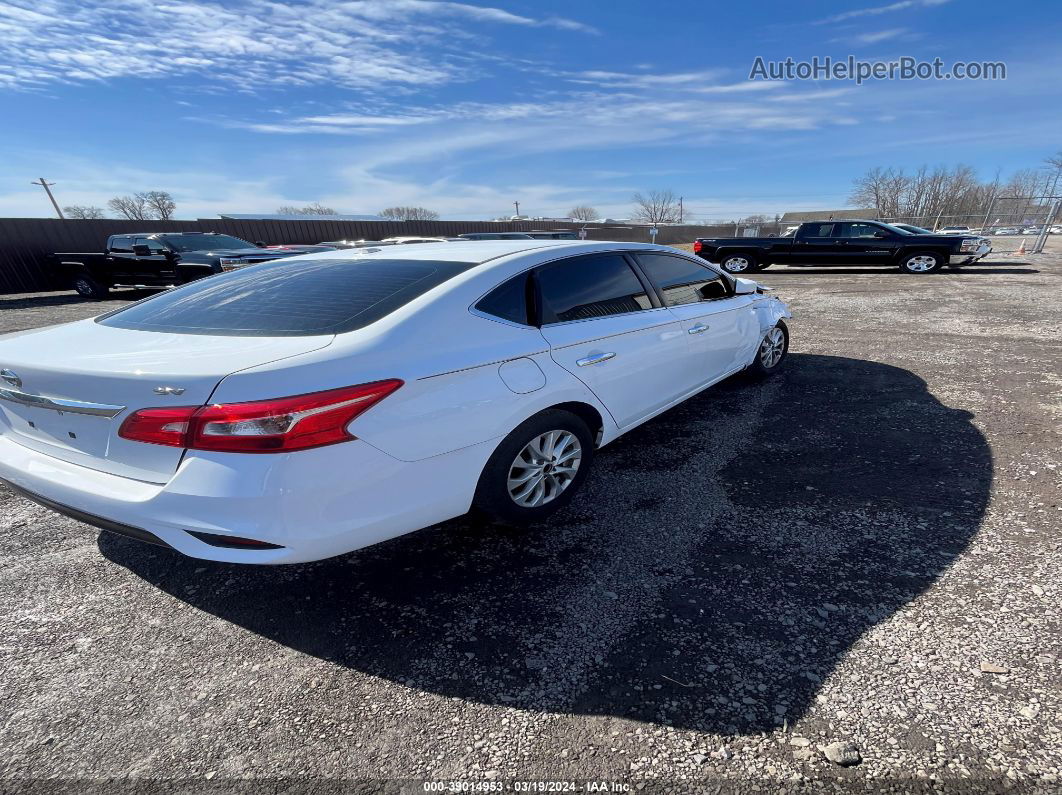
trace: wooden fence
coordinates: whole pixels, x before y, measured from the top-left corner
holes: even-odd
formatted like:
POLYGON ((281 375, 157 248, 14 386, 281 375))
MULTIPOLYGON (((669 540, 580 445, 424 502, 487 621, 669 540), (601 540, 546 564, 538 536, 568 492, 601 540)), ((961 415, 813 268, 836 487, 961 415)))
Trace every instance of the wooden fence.
MULTIPOLYGON (((624 242, 650 242, 647 226, 620 226, 532 221, 510 222, 460 221, 393 221, 199 219, 194 221, 65 220, 36 218, 0 218, 0 293, 30 292, 69 289, 51 265, 50 256, 57 252, 101 252, 109 235, 142 232, 185 232, 210 231, 228 234, 250 241, 268 244, 309 244, 342 239, 378 239, 399 235, 452 236, 468 232, 586 229, 589 240, 614 240, 624 242)), ((733 235, 733 225, 723 226, 660 226, 657 242, 665 245, 691 242, 697 237, 733 235)))

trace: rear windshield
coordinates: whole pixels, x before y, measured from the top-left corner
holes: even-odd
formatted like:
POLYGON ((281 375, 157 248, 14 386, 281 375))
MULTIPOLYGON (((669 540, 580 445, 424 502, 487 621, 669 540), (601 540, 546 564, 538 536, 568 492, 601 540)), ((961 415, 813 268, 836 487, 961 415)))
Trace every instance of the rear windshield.
POLYGON ((247 336, 306 336, 349 332, 373 323, 476 263, 385 259, 345 259, 287 260, 269 262, 205 278, 97 318, 101 325, 137 330, 210 335, 247 336))

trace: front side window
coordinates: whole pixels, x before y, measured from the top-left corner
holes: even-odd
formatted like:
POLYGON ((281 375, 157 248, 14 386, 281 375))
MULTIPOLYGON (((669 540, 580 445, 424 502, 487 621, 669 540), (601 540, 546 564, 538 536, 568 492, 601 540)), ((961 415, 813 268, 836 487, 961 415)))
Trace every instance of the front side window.
POLYGON ((146 245, 153 254, 163 254, 166 250, 164 246, 156 240, 151 238, 137 238, 133 241, 135 245, 146 245))
POLYGON ((229 336, 305 336, 343 333, 364 327, 384 317, 456 275, 472 267, 474 263, 391 259, 323 259, 298 262, 276 260, 198 280, 98 318, 99 324, 134 330, 229 336))
POLYGON ((651 300, 641 282, 623 256, 618 254, 606 254, 570 258, 541 268, 537 275, 542 304, 542 324, 595 318, 640 311, 652 308, 651 300))
POLYGON ((829 223, 823 224, 810 224, 802 230, 800 237, 828 238, 834 236, 834 230, 835 224, 829 223))
POLYGON ((230 249, 239 249, 256 248, 252 244, 241 239, 226 235, 206 234, 184 234, 165 238, 179 252, 204 251, 230 249))
POLYGON ((638 252, 636 256, 641 267, 652 282, 659 288, 666 306, 675 306, 725 298, 730 295, 729 284, 723 276, 711 269, 680 257, 665 254, 638 252))

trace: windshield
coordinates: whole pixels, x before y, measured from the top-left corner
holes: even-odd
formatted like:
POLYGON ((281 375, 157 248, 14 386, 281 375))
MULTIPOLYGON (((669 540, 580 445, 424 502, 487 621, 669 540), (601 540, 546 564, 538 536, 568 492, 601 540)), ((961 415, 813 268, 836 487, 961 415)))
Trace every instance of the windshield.
POLYGON ((924 234, 933 234, 933 233, 921 228, 910 225, 898 226, 882 222, 878 222, 882 227, 889 230, 903 235, 924 234))
POLYGON ((226 235, 206 234, 186 234, 178 236, 163 236, 162 239, 176 250, 181 252, 213 250, 218 249, 237 249, 256 248, 253 244, 238 238, 226 235))

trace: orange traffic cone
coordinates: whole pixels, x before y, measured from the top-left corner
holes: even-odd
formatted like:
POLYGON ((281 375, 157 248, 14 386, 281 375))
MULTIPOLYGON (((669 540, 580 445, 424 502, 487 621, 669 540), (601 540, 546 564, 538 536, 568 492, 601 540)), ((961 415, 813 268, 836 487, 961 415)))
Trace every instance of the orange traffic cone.
POLYGON ((1022 256, 1027 254, 1025 242, 1027 242, 1023 239, 1018 249, 1015 253, 1022 256))

